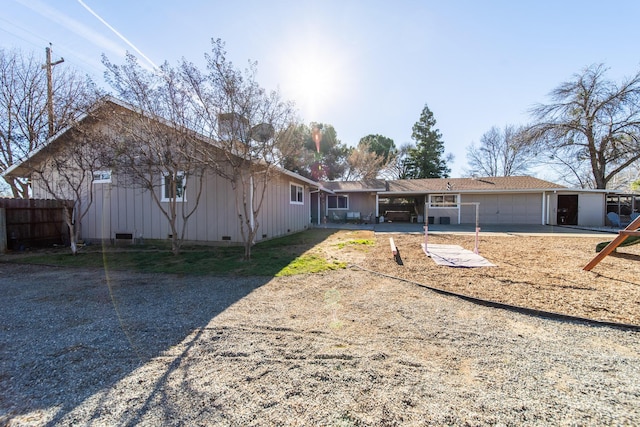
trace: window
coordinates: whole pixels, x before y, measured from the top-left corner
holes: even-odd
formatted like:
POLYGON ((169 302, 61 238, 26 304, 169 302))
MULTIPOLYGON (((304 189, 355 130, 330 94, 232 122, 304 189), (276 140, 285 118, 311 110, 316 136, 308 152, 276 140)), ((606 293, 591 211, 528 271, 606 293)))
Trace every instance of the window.
POLYGON ((348 196, 342 195, 329 195, 327 199, 328 207, 330 209, 348 209, 348 196))
MULTIPOLYGON (((175 174, 175 200, 179 202, 187 201, 185 199, 186 180, 185 173, 180 171, 175 174)), ((163 177, 162 184, 162 201, 165 202, 169 201, 173 199, 172 190, 172 183, 174 175, 169 173, 165 173, 163 177)))
POLYGON ((94 171, 93 174, 93 182, 94 184, 105 183, 111 183, 111 170, 102 170, 98 171, 94 171))
POLYGON ((302 186, 292 183, 290 185, 290 203, 293 204, 303 204, 304 202, 304 190, 302 186))
POLYGON ((443 208, 458 207, 458 194, 445 194, 439 195, 429 195, 429 208, 443 208))

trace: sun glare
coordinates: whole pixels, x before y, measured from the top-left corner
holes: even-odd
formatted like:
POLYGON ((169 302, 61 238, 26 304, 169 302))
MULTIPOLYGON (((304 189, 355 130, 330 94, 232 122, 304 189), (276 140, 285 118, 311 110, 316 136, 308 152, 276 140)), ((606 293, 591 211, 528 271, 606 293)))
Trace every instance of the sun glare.
POLYGON ((289 98, 293 99, 308 120, 318 120, 322 118, 316 116, 331 107, 333 103, 339 102, 344 93, 345 88, 346 68, 344 62, 344 57, 339 50, 327 46, 319 47, 306 45, 294 49, 282 64, 286 67, 283 73, 284 79, 281 86, 289 98))

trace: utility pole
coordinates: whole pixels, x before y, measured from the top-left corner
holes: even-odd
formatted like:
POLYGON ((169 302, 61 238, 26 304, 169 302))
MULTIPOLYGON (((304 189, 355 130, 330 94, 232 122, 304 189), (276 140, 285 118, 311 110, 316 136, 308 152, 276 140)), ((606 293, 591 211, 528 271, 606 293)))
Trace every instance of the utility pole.
POLYGON ((46 47, 46 63, 41 68, 46 69, 47 75, 47 101, 48 123, 48 137, 52 136, 54 132, 54 116, 53 95, 53 91, 52 70, 53 66, 57 65, 64 62, 64 58, 62 58, 56 62, 52 62, 51 57, 51 47, 46 47))

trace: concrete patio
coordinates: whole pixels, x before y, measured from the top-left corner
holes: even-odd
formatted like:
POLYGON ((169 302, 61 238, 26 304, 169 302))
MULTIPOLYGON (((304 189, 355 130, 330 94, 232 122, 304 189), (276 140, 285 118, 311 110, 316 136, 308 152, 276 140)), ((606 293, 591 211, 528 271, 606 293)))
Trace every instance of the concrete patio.
MULTIPOLYGON (((589 236, 599 237, 611 234, 618 234, 618 229, 610 227, 595 227, 591 228, 572 226, 558 226, 542 225, 520 224, 487 224, 480 226, 482 234, 543 235, 572 235, 584 237, 589 236)), ((424 233, 424 228, 425 224, 419 223, 397 222, 384 222, 386 223, 366 224, 340 223, 330 223, 313 226, 317 228, 363 230, 371 230, 377 233, 403 233, 420 234, 424 233)), ((447 234, 458 233, 470 234, 475 233, 475 224, 453 224, 449 225, 437 224, 430 224, 428 230, 430 234, 434 234, 443 233, 447 234)))

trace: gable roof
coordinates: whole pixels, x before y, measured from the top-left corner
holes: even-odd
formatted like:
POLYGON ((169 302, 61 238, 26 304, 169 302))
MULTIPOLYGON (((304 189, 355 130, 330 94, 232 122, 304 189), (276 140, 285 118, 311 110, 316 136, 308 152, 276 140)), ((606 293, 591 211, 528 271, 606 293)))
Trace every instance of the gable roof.
POLYGON ((324 183, 325 187, 337 192, 357 192, 376 191, 382 194, 418 194, 438 192, 470 192, 503 191, 535 191, 559 189, 564 189, 564 186, 540 179, 528 176, 511 176, 505 177, 461 178, 406 179, 386 181, 381 180, 349 181, 342 182, 336 181, 324 183))
POLYGON ((70 131, 83 123, 95 112, 104 107, 109 103, 114 104, 126 109, 133 111, 134 108, 117 99, 110 96, 106 96, 93 104, 88 111, 79 115, 69 124, 59 130, 53 135, 48 138, 45 142, 37 147, 17 162, 10 166, 0 174, 2 176, 10 176, 23 177, 29 175, 32 170, 28 167, 28 163, 40 161, 38 159, 41 155, 49 150, 70 131))
MULTIPOLYGON (((106 107, 110 104, 138 114, 141 110, 125 102, 111 96, 105 96, 92 105, 88 112, 83 113, 76 118, 74 122, 61 129, 55 134, 49 138, 41 145, 32 151, 24 158, 9 167, 0 174, 0 176, 15 176, 20 177, 29 175, 31 171, 28 165, 32 162, 38 162, 41 156, 57 144, 61 143, 67 133, 90 118, 92 114, 101 109, 106 107)), ((296 180, 301 181, 311 186, 331 193, 331 190, 323 188, 320 183, 307 178, 296 173, 279 167, 274 167, 275 170, 296 180)), ((155 120, 167 126, 172 127, 173 125, 160 117, 156 117, 155 120)), ((211 139, 203 135, 197 135, 204 142, 215 144, 211 139)))

